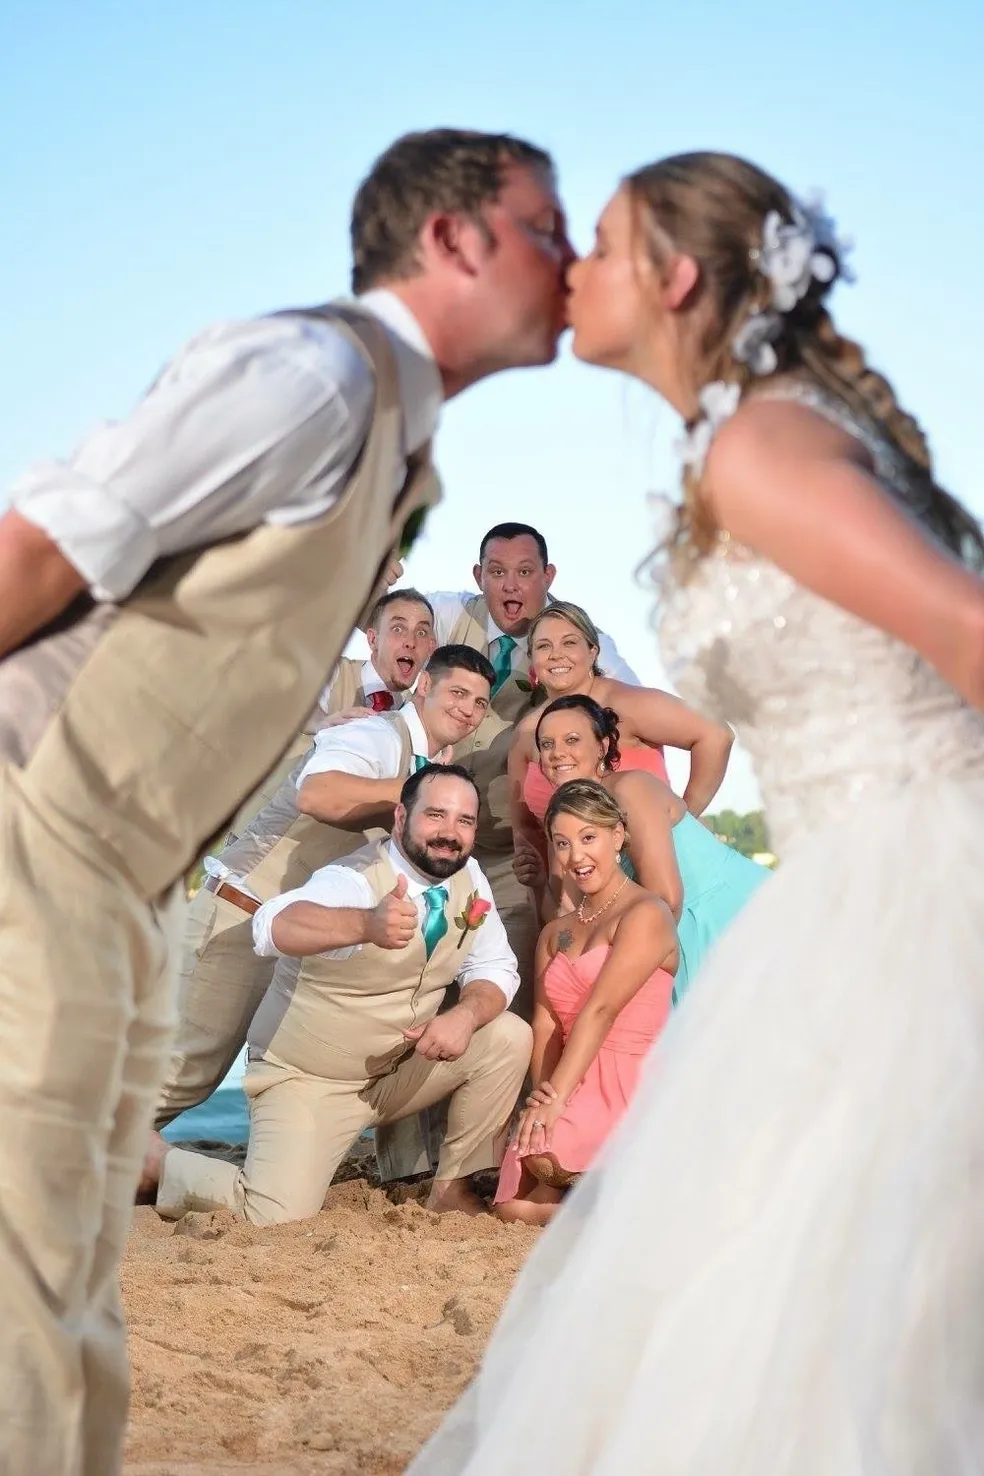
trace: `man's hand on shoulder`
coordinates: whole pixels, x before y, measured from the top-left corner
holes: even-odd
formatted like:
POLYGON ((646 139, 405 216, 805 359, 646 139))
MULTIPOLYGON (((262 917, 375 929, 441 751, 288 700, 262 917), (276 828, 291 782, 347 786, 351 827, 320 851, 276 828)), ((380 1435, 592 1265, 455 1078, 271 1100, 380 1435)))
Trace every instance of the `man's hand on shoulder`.
POLYGON ((352 706, 325 717, 318 725, 318 731, 343 725, 358 720, 374 716, 374 710, 368 707, 360 706, 352 706))
POLYGON ((394 887, 369 914, 367 933, 367 942, 381 948, 394 950, 406 948, 414 937, 419 925, 418 913, 415 905, 406 896, 408 883, 405 875, 399 875, 394 887))

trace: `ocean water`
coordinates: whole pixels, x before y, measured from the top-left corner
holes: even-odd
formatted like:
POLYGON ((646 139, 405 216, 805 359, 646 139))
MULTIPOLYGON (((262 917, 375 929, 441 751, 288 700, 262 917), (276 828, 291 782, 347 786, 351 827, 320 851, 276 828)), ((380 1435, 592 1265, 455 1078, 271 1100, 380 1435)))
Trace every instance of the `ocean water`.
POLYGON ((248 1113, 246 1100, 239 1083, 225 1083, 207 1101, 180 1115, 162 1131, 167 1141, 209 1140, 234 1144, 245 1144, 248 1139, 248 1113))

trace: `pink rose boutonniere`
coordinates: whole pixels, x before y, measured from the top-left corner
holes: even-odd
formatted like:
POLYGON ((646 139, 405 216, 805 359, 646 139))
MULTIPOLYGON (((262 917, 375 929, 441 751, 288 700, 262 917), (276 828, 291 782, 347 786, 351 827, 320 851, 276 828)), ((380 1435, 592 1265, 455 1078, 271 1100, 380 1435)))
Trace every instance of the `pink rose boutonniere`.
POLYGON ((457 946, 460 949, 469 933, 476 931, 483 923, 486 917, 491 910, 492 904, 479 896, 478 891, 473 891, 469 896, 461 913, 456 917, 455 922, 460 930, 460 935, 457 946))

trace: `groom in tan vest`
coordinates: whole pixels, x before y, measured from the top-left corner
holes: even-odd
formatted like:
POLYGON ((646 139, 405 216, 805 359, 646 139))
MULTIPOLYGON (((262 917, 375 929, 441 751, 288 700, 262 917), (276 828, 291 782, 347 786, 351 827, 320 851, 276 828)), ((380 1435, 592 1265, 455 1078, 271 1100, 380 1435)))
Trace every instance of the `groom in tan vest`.
POLYGON ((569 244, 548 155, 512 137, 443 129, 399 139, 376 163, 357 194, 352 220, 354 302, 213 326, 179 353, 125 421, 96 430, 66 463, 42 462, 15 485, 0 524, 0 1007, 6 1064, 0 1080, 0 1469, 22 1476, 112 1476, 119 1471, 128 1385, 116 1275, 173 1018, 171 961, 184 914, 183 874, 295 739, 358 621, 439 494, 428 451, 442 401, 497 370, 552 361, 564 322, 569 244))
POLYGON ((478 791, 465 769, 428 765, 404 782, 390 840, 379 840, 315 873, 305 885, 264 904, 253 920, 257 951, 281 955, 273 982, 250 1028, 245 1090, 250 1103, 250 1141, 244 1168, 162 1144, 157 1161, 159 1213, 175 1218, 190 1210, 228 1208, 255 1225, 314 1216, 344 1154, 362 1131, 396 1121, 449 1097, 447 1125, 428 1208, 479 1213, 486 1208, 469 1187, 471 1174, 497 1166, 507 1125, 529 1062, 533 1032, 507 1007, 519 983, 514 960, 485 879, 471 857, 478 817, 478 791), (459 1000, 439 1015, 446 990, 457 979, 459 1000))

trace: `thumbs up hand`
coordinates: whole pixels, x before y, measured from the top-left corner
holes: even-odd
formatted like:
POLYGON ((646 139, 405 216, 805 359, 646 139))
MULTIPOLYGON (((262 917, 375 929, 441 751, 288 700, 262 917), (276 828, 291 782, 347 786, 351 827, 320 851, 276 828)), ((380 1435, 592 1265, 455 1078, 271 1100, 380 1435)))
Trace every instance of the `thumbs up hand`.
POLYGON ((386 895, 369 914, 368 941, 378 947, 389 949, 403 949, 410 943, 419 926, 417 908, 407 897, 407 877, 400 873, 393 889, 386 895))

